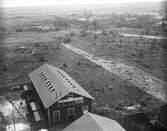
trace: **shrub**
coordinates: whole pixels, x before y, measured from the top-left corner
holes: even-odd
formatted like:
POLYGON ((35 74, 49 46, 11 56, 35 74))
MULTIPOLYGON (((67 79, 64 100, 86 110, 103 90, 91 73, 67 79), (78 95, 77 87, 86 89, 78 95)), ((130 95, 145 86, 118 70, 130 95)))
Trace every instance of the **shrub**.
POLYGON ((107 36, 107 33, 104 29, 102 32, 102 35, 107 36))
POLYGON ((93 38, 96 39, 98 38, 97 34, 95 33, 94 32, 93 38))
POLYGON ((87 31, 85 30, 81 30, 80 32, 80 36, 83 37, 87 35, 87 31))
POLYGON ((63 40, 63 43, 70 43, 70 41, 71 41, 69 36, 66 35, 63 40))
POLYGON ((67 68, 67 64, 65 62, 63 65, 64 68, 67 68))
POLYGON ((39 62, 47 62, 47 60, 44 56, 40 56, 39 58, 39 62))

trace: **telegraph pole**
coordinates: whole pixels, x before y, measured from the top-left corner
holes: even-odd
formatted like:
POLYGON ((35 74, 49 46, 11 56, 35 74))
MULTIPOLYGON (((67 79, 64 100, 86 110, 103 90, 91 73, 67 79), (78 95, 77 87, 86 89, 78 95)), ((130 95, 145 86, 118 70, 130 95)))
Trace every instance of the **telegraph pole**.
POLYGON ((14 131, 16 131, 15 122, 15 117, 14 112, 14 108, 12 108, 13 116, 13 123, 14 131))

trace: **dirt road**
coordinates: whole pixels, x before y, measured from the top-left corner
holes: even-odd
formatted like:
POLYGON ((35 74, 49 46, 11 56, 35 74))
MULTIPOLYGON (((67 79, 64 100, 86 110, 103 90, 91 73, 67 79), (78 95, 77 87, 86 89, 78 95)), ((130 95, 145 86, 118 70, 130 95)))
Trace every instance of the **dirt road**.
POLYGON ((123 33, 119 33, 120 35, 130 37, 139 37, 151 39, 167 39, 164 37, 156 36, 142 35, 131 34, 123 33))

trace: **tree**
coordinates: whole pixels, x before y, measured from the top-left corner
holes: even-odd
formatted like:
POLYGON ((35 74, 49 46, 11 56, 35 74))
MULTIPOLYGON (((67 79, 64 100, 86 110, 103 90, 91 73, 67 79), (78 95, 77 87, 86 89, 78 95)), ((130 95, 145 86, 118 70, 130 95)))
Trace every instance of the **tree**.
POLYGON ((86 19, 90 19, 92 17, 92 13, 90 12, 85 12, 84 15, 86 19))
POLYGON ((39 58, 39 62, 47 62, 47 60, 44 56, 40 56, 39 58))
POLYGON ((102 32, 102 35, 107 36, 107 33, 104 29, 102 32))
POLYGON ((70 43, 71 39, 70 40, 70 36, 66 35, 63 40, 63 43, 70 43))
POLYGON ((59 17, 55 16, 53 22, 54 27, 58 30, 60 30, 61 27, 68 27, 69 25, 66 19, 59 17))
POLYGON ((96 33, 94 33, 93 36, 94 39, 98 39, 96 38, 98 37, 96 33))
POLYGON ((83 37, 87 35, 87 31, 85 29, 80 31, 80 36, 83 37))
POLYGON ((91 25, 91 30, 96 30, 100 28, 100 25, 98 21, 96 20, 94 20, 92 21, 90 27, 91 25))
POLYGON ((8 69, 6 65, 2 65, 2 69, 4 72, 8 71, 8 69))

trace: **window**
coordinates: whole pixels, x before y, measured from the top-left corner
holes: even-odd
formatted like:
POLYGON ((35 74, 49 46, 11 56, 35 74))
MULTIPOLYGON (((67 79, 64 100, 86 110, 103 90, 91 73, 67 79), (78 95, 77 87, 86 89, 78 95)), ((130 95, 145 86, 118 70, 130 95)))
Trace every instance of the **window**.
POLYGON ((82 112, 84 113, 88 112, 88 105, 84 106, 82 106, 82 112))
POLYGON ((41 76, 44 78, 46 78, 46 76, 44 75, 41 76))
POLYGON ((35 111, 40 109, 40 107, 37 103, 33 102, 30 103, 30 104, 32 111, 35 111))
POLYGON ((60 101, 58 103, 58 107, 60 107, 64 106, 64 102, 60 101))
POLYGON ((50 84, 51 82, 52 81, 47 81, 46 84, 50 84))
POLYGON ((58 100, 58 105, 59 107, 66 106, 68 105, 68 101, 66 100, 60 100, 59 102, 58 100), (65 104, 66 104, 66 105, 65 106, 65 104))
POLYGON ((51 92, 55 91, 55 89, 53 89, 49 92, 51 92))
POLYGON ((73 106, 72 108, 68 108, 68 116, 72 116, 75 115, 75 111, 73 106))
POLYGON ((83 97, 79 97, 77 103, 83 103, 84 101, 83 102, 83 97))
POLYGON ((74 103, 74 98, 73 97, 69 97, 68 100, 68 105, 73 105, 74 103))
POLYGON ((50 83, 46 85, 48 86, 47 87, 51 86, 53 84, 50 83))
POLYGON ((68 106, 68 100, 64 100, 64 106, 68 106))
POLYGON ((46 81, 48 79, 46 77, 42 80, 46 81))
POLYGON ((74 95, 75 94, 72 93, 68 94, 68 97, 74 97, 74 95))
POLYGON ((74 101, 70 101, 69 100, 68 105, 73 105, 74 103, 74 101))
POLYGON ((54 114, 54 122, 59 121, 60 121, 60 111, 58 110, 59 111, 54 111, 53 116, 54 114))

